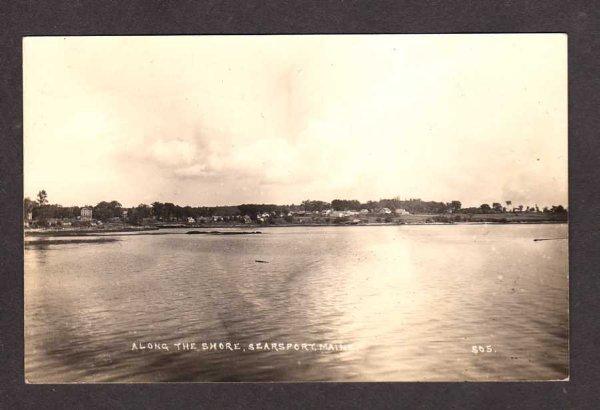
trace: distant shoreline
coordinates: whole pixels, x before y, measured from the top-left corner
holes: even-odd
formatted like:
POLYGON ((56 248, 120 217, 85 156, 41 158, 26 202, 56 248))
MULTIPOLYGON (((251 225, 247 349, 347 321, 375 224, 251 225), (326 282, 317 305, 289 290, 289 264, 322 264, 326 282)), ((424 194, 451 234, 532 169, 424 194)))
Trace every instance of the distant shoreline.
POLYGON ((274 224, 270 225, 262 224, 207 224, 199 225, 195 224, 183 225, 150 226, 135 228, 126 226, 120 227, 96 228, 58 229, 54 228, 35 230, 29 230, 27 229, 23 232, 25 237, 48 237, 92 236, 96 235, 109 236, 122 234, 127 235, 166 235, 172 232, 164 232, 164 229, 190 230, 197 229, 249 229, 254 230, 259 229, 301 227, 362 227, 385 226, 441 226, 464 225, 527 225, 568 224, 568 221, 554 220, 528 220, 498 221, 490 220, 486 221, 434 222, 376 223, 342 224, 323 223, 289 224, 274 224))

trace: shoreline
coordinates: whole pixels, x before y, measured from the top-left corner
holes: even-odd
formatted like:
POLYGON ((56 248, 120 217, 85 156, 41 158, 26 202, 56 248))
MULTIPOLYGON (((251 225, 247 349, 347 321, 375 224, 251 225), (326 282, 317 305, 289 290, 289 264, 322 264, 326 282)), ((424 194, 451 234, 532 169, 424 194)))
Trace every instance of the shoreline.
POLYGON ((41 239, 25 241, 23 246, 27 247, 31 246, 32 247, 43 245, 57 245, 70 244, 93 243, 110 243, 119 241, 119 239, 111 238, 93 238, 91 239, 41 239))
MULTIPOLYGON (((164 232, 164 229, 190 230, 197 229, 213 229, 213 231, 193 231, 193 232, 209 234, 224 234, 214 229, 222 229, 226 230, 235 229, 246 229, 256 231, 256 229, 270 228, 311 227, 357 227, 390 226, 396 227, 405 226, 443 226, 466 225, 536 225, 559 224, 568 224, 568 221, 546 220, 542 221, 534 220, 496 221, 495 220, 473 222, 469 221, 433 222, 375 223, 345 224, 318 223, 304 224, 273 224, 269 225, 263 224, 238 224, 220 225, 216 224, 206 225, 191 225, 165 226, 161 227, 151 226, 135 228, 125 226, 121 228, 99 229, 64 229, 24 230, 24 237, 58 237, 81 236, 127 236, 150 235, 186 234, 189 232, 164 232)), ((87 242, 85 239, 81 242, 87 242)), ((27 241, 28 244, 33 241, 27 241)))

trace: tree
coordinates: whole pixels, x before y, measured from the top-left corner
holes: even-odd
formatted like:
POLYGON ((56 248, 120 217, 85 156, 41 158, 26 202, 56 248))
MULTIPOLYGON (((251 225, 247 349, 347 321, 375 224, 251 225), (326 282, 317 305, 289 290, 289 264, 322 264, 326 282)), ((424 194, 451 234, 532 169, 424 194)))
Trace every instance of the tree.
POLYGON ((161 220, 163 215, 163 212, 164 204, 159 202, 155 202, 151 204, 153 213, 156 218, 156 219, 161 220))
POLYGON ((457 200, 452 200, 450 206, 451 204, 451 210, 452 208, 453 212, 459 211, 462 207, 462 203, 461 202, 457 200))
POLYGON ((47 195, 46 191, 42 189, 42 190, 39 191, 37 195, 37 201, 40 206, 41 206, 45 205, 48 201, 47 199, 47 195))
POLYGON ((502 205, 499 203, 494 202, 492 205, 492 207, 494 210, 494 211, 498 212, 502 212, 502 205))
POLYGON ((130 223, 139 224, 143 222, 144 218, 149 218, 152 213, 152 208, 145 204, 139 204, 136 208, 132 208, 128 213, 128 219, 130 223))
POLYGON ((489 204, 482 204, 480 207, 480 208, 483 213, 487 213, 491 211, 491 208, 489 204))
POLYGON ((311 212, 320 211, 327 209, 331 206, 329 203, 322 201, 317 200, 313 201, 311 200, 304 200, 301 205, 305 211, 311 212))
POLYGON ((332 208, 335 210, 358 210, 362 207, 361 206, 360 202, 356 200, 346 200, 334 199, 331 203, 332 208))
POLYGON ((165 220, 170 221, 176 217, 176 208, 174 204, 172 203, 164 203, 163 208, 163 219, 167 219, 165 220))
POLYGON ((120 217, 122 208, 121 204, 117 201, 114 200, 110 202, 102 201, 96 205, 93 209, 93 213, 96 219, 103 220, 101 221, 106 221, 111 218, 120 217))

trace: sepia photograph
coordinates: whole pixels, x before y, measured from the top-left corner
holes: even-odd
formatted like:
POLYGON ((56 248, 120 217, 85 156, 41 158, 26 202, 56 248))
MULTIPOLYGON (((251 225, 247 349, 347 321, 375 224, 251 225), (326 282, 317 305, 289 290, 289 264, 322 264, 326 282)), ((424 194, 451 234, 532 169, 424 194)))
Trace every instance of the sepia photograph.
POLYGON ((285 382, 426 382, 569 381, 568 94, 567 34, 194 35, 184 36, 45 36, 23 38, 23 111, 24 367, 26 383, 285 382))

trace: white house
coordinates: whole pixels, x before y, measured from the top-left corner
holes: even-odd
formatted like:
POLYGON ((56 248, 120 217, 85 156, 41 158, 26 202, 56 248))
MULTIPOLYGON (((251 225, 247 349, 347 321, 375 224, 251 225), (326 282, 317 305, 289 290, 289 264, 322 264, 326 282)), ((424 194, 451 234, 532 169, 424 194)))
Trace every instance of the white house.
POLYGON ((385 208, 380 209, 378 213, 381 214, 391 214, 392 212, 389 208, 383 207, 385 208))
POLYGON ((83 207, 80 212, 82 222, 83 221, 91 221, 93 212, 92 208, 91 208, 83 207))
POLYGON ((187 223, 188 223, 192 224, 196 222, 194 218, 192 217, 188 217, 187 219, 187 223))
POLYGON ((409 215, 410 213, 404 209, 400 208, 394 210, 395 214, 400 215, 409 215))

